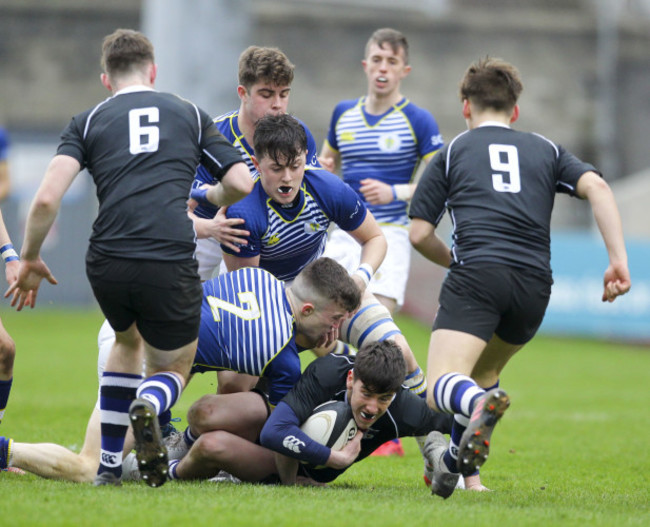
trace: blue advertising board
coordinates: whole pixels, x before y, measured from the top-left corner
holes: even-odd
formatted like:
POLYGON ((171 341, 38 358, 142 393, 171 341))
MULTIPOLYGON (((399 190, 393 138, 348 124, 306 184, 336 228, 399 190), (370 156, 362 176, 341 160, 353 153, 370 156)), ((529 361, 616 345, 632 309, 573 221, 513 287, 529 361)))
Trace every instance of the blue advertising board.
POLYGON ((601 301, 603 289, 603 274, 608 265, 608 257, 603 241, 597 233, 583 232, 574 233, 554 232, 552 236, 551 255, 554 283, 551 298, 540 333, 549 334, 560 334, 650 342, 650 240, 626 240, 632 283, 630 292, 611 303, 601 301))

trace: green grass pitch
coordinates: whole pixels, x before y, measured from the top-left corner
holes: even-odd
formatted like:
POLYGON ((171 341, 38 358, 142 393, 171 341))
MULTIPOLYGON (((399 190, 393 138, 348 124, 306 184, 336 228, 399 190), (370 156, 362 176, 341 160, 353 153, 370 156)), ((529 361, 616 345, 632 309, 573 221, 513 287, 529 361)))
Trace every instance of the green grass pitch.
MULTIPOLYGON (((490 459, 482 471, 483 483, 495 491, 488 493, 456 492, 448 501, 431 496, 422 481, 422 462, 414 439, 405 440, 405 458, 371 458, 353 467, 328 488, 289 488, 248 485, 172 482, 157 490, 129 482, 120 488, 101 488, 0 472, 0 526, 202 525, 237 526, 406 526, 457 525, 492 526, 559 525, 594 526, 650 525, 650 353, 647 347, 537 336, 506 368, 501 383, 511 396, 512 406, 495 432, 490 459)), ((41 307, 23 312, 0 311, 3 323, 17 343, 14 385, 0 433, 25 442, 56 442, 76 450, 81 446, 86 422, 97 397, 96 338, 102 319, 99 312, 49 311, 41 307)), ((403 316, 398 321, 421 364, 425 366, 429 329, 403 316)), ((203 393, 216 389, 214 375, 206 374, 195 377, 175 409, 175 416, 183 417, 190 403, 203 393)))

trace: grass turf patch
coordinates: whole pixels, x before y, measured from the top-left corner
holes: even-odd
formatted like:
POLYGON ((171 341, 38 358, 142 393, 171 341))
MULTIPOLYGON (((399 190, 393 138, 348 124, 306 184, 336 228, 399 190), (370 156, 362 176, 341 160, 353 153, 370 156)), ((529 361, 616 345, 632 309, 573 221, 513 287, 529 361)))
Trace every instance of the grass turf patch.
MULTIPOLYGON (((151 489, 142 484, 126 482, 122 488, 101 488, 0 472, 0 487, 6 491, 0 506, 1 525, 163 525, 204 524, 272 526, 353 525, 393 526, 411 523, 457 523, 478 525, 650 525, 650 512, 648 507, 650 458, 646 450, 650 427, 648 377, 650 354, 644 347, 582 340, 560 339, 538 336, 510 362, 501 380, 513 403, 495 432, 491 457, 481 473, 484 483, 495 492, 489 493, 456 492, 448 501, 431 496, 422 481, 422 461, 414 439, 404 439, 405 458, 370 458, 356 465, 327 488, 296 488, 187 482, 171 482, 159 489, 151 489)), ((57 442, 78 452, 97 393, 97 333, 103 319, 98 311, 51 311, 35 309, 20 313, 0 311, 4 325, 17 343, 14 386, 0 432, 23 442, 57 442)), ((429 328, 401 316, 398 322, 421 364, 425 366, 429 328)), ((215 374, 196 375, 173 412, 183 419, 189 405, 202 394, 216 390, 215 374)))

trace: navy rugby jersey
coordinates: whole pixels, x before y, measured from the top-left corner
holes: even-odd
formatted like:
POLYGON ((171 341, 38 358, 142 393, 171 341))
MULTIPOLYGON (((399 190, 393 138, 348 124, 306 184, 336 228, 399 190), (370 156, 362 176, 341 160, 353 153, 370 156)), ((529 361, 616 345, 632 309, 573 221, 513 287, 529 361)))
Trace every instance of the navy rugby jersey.
POLYGON ((228 207, 227 218, 244 218, 244 227, 250 232, 247 245, 240 245, 241 252, 237 253, 221 244, 222 252, 244 258, 260 256, 259 266, 282 280, 291 280, 308 264, 322 255, 327 239, 327 230, 332 222, 347 231, 353 231, 362 224, 366 216, 366 207, 355 192, 337 176, 323 169, 306 171, 297 202, 289 208, 284 208, 269 198, 258 178, 251 193, 239 202, 228 207))
MULTIPOLYGON (((436 121, 430 113, 404 98, 382 115, 373 115, 366 112, 365 97, 340 102, 333 111, 327 138, 328 145, 340 154, 342 174, 345 182, 360 194, 360 181, 366 178, 373 178, 390 185, 411 183, 421 160, 429 158, 444 145, 436 121)), ((387 204, 375 205, 367 204, 369 209, 381 224, 408 225, 407 202, 397 200, 387 204)))
POLYGON ((489 262, 525 268, 532 268, 550 274, 550 220, 556 192, 574 195, 579 178, 587 171, 595 171, 593 166, 583 162, 562 147, 537 134, 516 131, 504 125, 490 123, 460 134, 439 152, 425 169, 412 200, 409 214, 435 225, 441 220, 445 210, 449 211, 453 227, 452 248, 453 265, 461 265, 477 262, 489 262))
MULTIPOLYGON (((238 123, 239 111, 236 110, 215 118, 214 122, 219 130, 231 144, 237 148, 241 154, 249 169, 253 178, 257 175, 252 159, 254 152, 253 148, 246 140, 243 133, 240 129, 238 123)), ((305 124, 298 119, 305 130, 307 138, 306 168, 320 168, 321 166, 318 160, 316 143, 312 134, 305 124)), ((214 178, 205 167, 199 166, 197 170, 193 187, 198 188, 206 183, 210 184, 214 184, 214 178)), ((214 217, 218 208, 209 204, 199 204, 193 212, 199 217, 210 219, 214 217)))
MULTIPOLYGON (((354 357, 329 354, 310 363, 297 383, 280 403, 264 425, 260 439, 261 445, 302 461, 299 472, 319 482, 330 482, 348 469, 333 469, 323 466, 330 454, 330 449, 313 440, 300 430, 300 425, 306 421, 317 406, 331 400, 347 401, 346 379, 349 371, 354 365, 354 357), (283 440, 289 435, 293 435, 302 443, 299 454, 283 446, 283 440)), ((434 430, 450 434, 453 415, 435 412, 427 406, 426 401, 402 387, 384 415, 377 420, 365 433, 361 441, 361 451, 355 462, 362 460, 387 441, 400 437, 423 436, 434 430)))
POLYGON ((301 366, 295 339, 295 322, 283 283, 262 269, 248 267, 224 274, 203 283, 203 297, 198 345, 192 372, 227 370, 268 378, 269 383, 269 400, 274 406, 300 378, 301 366))
POLYGON ((75 116, 63 132, 57 154, 73 157, 91 174, 96 185, 99 209, 90 240, 90 247, 102 255, 131 259, 183 260, 192 258, 195 250, 195 238, 193 225, 186 212, 188 199, 197 165, 201 163, 219 180, 232 164, 242 161, 240 155, 216 128, 207 114, 192 103, 177 96, 142 86, 134 86, 120 91, 96 106, 75 116))

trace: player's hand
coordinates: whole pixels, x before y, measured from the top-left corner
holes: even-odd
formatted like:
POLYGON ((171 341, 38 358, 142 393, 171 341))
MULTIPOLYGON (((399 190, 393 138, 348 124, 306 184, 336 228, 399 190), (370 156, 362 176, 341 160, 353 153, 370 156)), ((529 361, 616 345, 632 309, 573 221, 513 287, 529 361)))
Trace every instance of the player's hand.
POLYGON ((357 274, 354 273, 350 276, 358 287, 363 297, 367 288, 366 282, 357 274))
POLYGON ((359 429, 353 439, 351 440, 339 451, 331 450, 330 456, 326 462, 326 466, 335 469, 344 469, 353 463, 359 455, 361 449, 360 442, 363 436, 363 432, 359 429))
POLYGON ((295 485, 300 486, 308 486, 327 487, 327 483, 319 482, 311 478, 305 476, 297 475, 295 485))
POLYGON ((372 205, 387 204, 394 201, 394 196, 392 186, 374 179, 367 178, 360 181, 361 185, 360 190, 366 202, 372 205))
POLYGON ((18 279, 18 274, 20 266, 20 260, 13 260, 5 263, 5 276, 8 284, 10 285, 18 279))
POLYGON ((327 349, 337 341, 339 336, 339 327, 335 327, 330 329, 328 333, 323 336, 321 340, 316 347, 319 348, 325 348, 327 349))
POLYGON ((213 219, 210 223, 209 231, 209 235, 225 246, 236 252, 240 252, 239 246, 248 244, 247 238, 251 233, 235 226, 245 224, 244 218, 227 218, 226 213, 227 207, 221 207, 213 219))
POLYGON ((602 297, 602 302, 613 302, 617 297, 626 293, 631 289, 631 280, 627 263, 611 263, 606 270, 604 276, 604 291, 602 297))
POLYGON ((326 170, 330 172, 334 172, 336 168, 336 164, 334 160, 334 159, 327 157, 318 157, 318 160, 322 167, 326 170))
POLYGON ((43 278, 47 279, 51 284, 55 285, 58 283, 47 266, 39 256, 37 260, 21 260, 17 278, 10 286, 5 293, 5 299, 12 295, 11 304, 12 307, 16 307, 18 312, 26 305, 34 309, 37 297, 38 289, 43 278))

